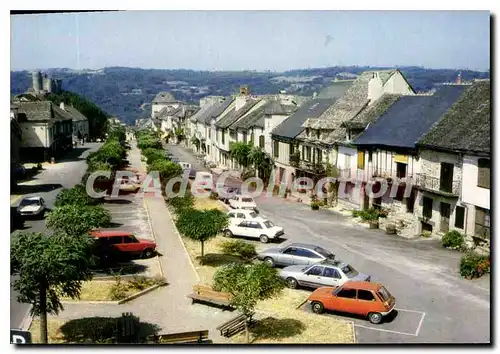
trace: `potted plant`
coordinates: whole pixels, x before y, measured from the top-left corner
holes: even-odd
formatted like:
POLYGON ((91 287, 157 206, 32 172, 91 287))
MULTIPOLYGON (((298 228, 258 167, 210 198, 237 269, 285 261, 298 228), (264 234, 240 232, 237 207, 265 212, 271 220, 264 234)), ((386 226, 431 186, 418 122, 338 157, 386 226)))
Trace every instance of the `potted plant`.
POLYGON ((396 226, 393 224, 388 224, 386 227, 386 233, 389 234, 396 234, 397 232, 396 226))

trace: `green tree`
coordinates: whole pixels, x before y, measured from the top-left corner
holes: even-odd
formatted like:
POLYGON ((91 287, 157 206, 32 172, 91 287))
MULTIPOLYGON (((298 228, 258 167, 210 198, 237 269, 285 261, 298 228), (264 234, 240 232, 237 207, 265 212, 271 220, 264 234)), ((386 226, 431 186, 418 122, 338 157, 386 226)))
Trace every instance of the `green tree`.
POLYGON ((181 142, 184 138, 185 136, 184 129, 182 128, 177 128, 176 130, 175 128, 174 135, 176 136, 177 140, 177 142, 181 142))
POLYGON ((162 160, 158 159, 153 161, 152 164, 148 165, 147 170, 148 173, 155 171, 157 171, 159 175, 160 180, 163 194, 165 191, 165 187, 169 180, 175 177, 181 176, 182 172, 180 165, 166 159, 166 158, 162 160))
POLYGON ((56 207, 60 207, 68 205, 77 205, 81 206, 90 205, 96 205, 99 201, 99 200, 91 197, 87 194, 85 186, 81 184, 78 184, 73 187, 69 189, 64 189, 60 191, 57 195, 54 203, 56 207))
POLYGON ((147 163, 148 165, 153 163, 154 161, 159 160, 166 160, 166 158, 165 153, 163 149, 148 148, 143 150, 142 151, 142 155, 147 158, 147 163))
POLYGON ((109 211, 100 206, 64 205, 66 206, 57 207, 48 213, 46 220, 47 227, 57 232, 60 231, 72 236, 78 236, 86 234, 89 231, 96 228, 109 226, 111 219, 109 211))
POLYGON ((269 178, 273 165, 272 159, 265 151, 258 147, 253 146, 248 154, 248 159, 251 164, 253 164, 257 174, 257 177, 260 177, 265 180, 269 178))
POLYGON ((92 250, 93 240, 89 237, 71 237, 63 233, 56 233, 48 237, 41 233, 18 233, 13 238, 10 251, 11 275, 16 275, 17 279, 13 281, 13 288, 19 292, 18 301, 32 305, 31 314, 40 316, 40 330, 42 343, 48 343, 47 326, 47 313, 58 315, 59 311, 64 309, 60 301, 61 295, 73 298, 78 298, 81 290, 82 282, 92 279, 92 274, 89 268, 93 261, 92 250))
POLYGON ((338 179, 339 175, 338 168, 329 163, 328 158, 327 160, 325 169, 325 173, 327 177, 331 177, 336 179, 335 182, 326 182, 327 194, 327 201, 329 206, 336 206, 338 202, 338 194, 340 183, 338 179))
POLYGON ((201 243, 201 256, 204 257, 204 242, 214 237, 228 225, 228 219, 226 214, 216 209, 208 210, 185 209, 184 211, 179 214, 176 223, 176 225, 180 233, 184 236, 201 243))
MULTIPOLYGON (((285 286, 284 282, 279 276, 276 268, 272 268, 264 263, 259 263, 251 265, 236 264, 236 263, 219 268, 213 278, 213 290, 230 293, 232 296, 231 304, 243 313, 248 316, 252 314, 258 301, 264 300, 278 296, 285 286)), ((248 344, 249 341, 249 333, 248 328, 245 324, 246 338, 248 344)))
POLYGON ((231 144, 230 149, 230 155, 237 163, 245 168, 247 168, 250 162, 249 159, 249 155, 251 151, 252 147, 248 144, 243 142, 235 142, 231 144))

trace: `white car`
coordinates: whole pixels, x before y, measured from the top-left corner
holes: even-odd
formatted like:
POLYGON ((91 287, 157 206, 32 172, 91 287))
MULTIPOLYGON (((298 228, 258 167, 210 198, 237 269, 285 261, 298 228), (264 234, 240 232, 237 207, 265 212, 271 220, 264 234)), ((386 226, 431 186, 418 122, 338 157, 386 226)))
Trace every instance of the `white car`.
POLYGON ((46 210, 46 205, 44 199, 40 197, 36 196, 26 197, 22 199, 17 209, 20 215, 30 217, 36 217, 43 218, 46 210))
POLYGON ((224 237, 231 237, 236 236, 252 238, 256 238, 260 240, 260 242, 265 243, 269 242, 269 240, 278 240, 280 236, 284 235, 284 229, 281 227, 275 226, 271 221, 267 220, 244 220, 239 223, 229 224, 228 228, 224 232, 224 237))
POLYGON ((197 172, 193 184, 194 189, 214 190, 214 185, 213 178, 212 174, 208 172, 197 172))
POLYGON ((236 209, 257 210, 257 206, 254 200, 251 196, 237 195, 230 199, 229 200, 229 204, 231 208, 236 209))
POLYGON ((239 224, 241 221, 246 220, 264 220, 264 217, 258 214, 254 211, 252 210, 237 209, 230 211, 227 213, 229 221, 232 224, 239 224))
POLYGON ((179 164, 184 172, 186 170, 191 170, 191 164, 186 162, 179 162, 179 164))

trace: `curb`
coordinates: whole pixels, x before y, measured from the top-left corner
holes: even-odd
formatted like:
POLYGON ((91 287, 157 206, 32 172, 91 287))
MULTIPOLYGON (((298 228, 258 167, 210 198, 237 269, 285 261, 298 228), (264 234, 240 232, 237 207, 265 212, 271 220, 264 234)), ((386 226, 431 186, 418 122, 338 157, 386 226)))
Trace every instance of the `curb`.
POLYGON ((31 312, 32 306, 30 305, 28 310, 21 323, 20 328, 20 329, 24 331, 28 331, 31 326, 34 316, 32 316, 30 312, 31 312))
POLYGON ((169 206, 165 206, 167 207, 168 217, 169 217, 171 222, 172 222, 173 228, 175 232, 178 236, 180 242, 183 248, 185 253, 188 258, 192 268, 198 280, 199 283, 201 280, 198 273, 190 256, 188 251, 176 226, 174 222, 170 211, 168 207, 169 206))
POLYGON ((163 285, 157 284, 156 284, 139 292, 117 302, 118 304, 119 305, 135 299, 152 291, 162 286, 163 285))
MULTIPOLYGON (((149 226, 154 240, 156 244, 158 244, 155 232, 151 222, 151 219, 147 203, 145 197, 142 198, 143 202, 143 205, 146 211, 149 226)), ((164 277, 163 264, 159 256, 157 256, 157 261, 159 264, 160 272, 162 277, 164 277)))
POLYGON ((129 301, 133 300, 154 290, 162 286, 163 285, 157 284, 152 286, 121 300, 111 301, 113 300, 91 301, 89 300, 85 301, 73 300, 61 301, 61 304, 76 304, 80 305, 93 304, 105 304, 120 305, 129 301))

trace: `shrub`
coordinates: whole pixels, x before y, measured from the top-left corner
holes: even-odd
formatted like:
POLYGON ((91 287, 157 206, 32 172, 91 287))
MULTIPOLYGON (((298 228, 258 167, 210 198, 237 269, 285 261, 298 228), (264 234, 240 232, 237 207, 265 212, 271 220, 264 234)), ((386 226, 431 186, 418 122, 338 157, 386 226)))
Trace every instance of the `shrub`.
POLYGON ((433 232, 426 230, 428 231, 423 231, 421 236, 425 238, 427 238, 431 237, 432 233, 433 232))
POLYGON ((185 192, 187 193, 182 197, 173 197, 175 198, 168 199, 168 203, 174 208, 174 212, 178 215, 182 213, 183 211, 192 209, 194 204, 194 199, 193 195, 189 192, 185 192))
POLYGON ((359 217, 360 217, 360 211, 358 210, 352 210, 352 215, 354 218, 359 217))
POLYGON ((232 241, 226 241, 219 245, 220 249, 225 254, 231 254, 240 256, 245 259, 250 259, 256 256, 257 254, 256 250, 255 245, 247 243, 241 240, 234 240, 232 241))
POLYGON ((460 261, 460 275, 468 279, 478 278, 485 274, 490 272, 490 257, 488 256, 479 255, 474 253, 470 253, 463 256, 460 261))
POLYGON ((311 203, 311 209, 314 210, 318 210, 320 206, 319 203, 319 202, 314 201, 314 202, 311 203))
POLYGON ((147 277, 146 276, 134 275, 133 279, 128 281, 128 284, 129 288, 141 291, 145 289, 154 285, 156 285, 155 284, 154 280, 147 277))
POLYGON ((116 275, 115 280, 115 284, 111 287, 109 295, 111 299, 111 300, 118 301, 116 300, 121 300, 127 297, 127 293, 128 289, 127 285, 123 283, 121 277, 116 275))
POLYGON ((155 275, 152 279, 153 283, 157 285, 164 286, 168 284, 166 278, 160 275, 155 275))
POLYGON ((386 226, 386 230, 387 234, 396 234, 397 232, 396 226, 393 224, 389 224, 386 226))
POLYGON ((464 237, 462 234, 455 230, 451 230, 451 231, 446 232, 442 239, 442 243, 443 247, 448 248, 458 249, 462 247, 464 244, 464 237))
POLYGON ((69 205, 77 205, 81 206, 94 205, 98 203, 98 200, 91 197, 87 194, 86 190, 84 185, 80 184, 74 186, 74 187, 70 189, 64 189, 60 191, 56 197, 55 202, 55 206, 58 207, 69 205))
POLYGON ((42 170, 43 168, 41 163, 37 163, 37 168, 38 170, 42 170))
POLYGON ((217 192, 211 192, 210 195, 210 199, 214 200, 218 200, 218 198, 219 196, 217 192))

